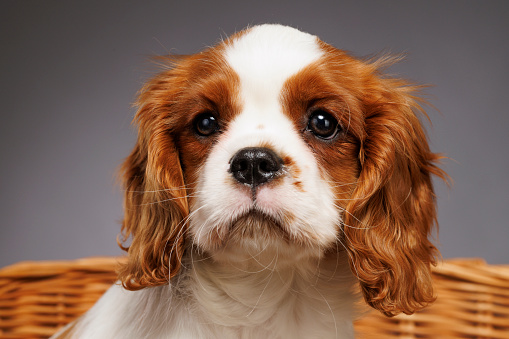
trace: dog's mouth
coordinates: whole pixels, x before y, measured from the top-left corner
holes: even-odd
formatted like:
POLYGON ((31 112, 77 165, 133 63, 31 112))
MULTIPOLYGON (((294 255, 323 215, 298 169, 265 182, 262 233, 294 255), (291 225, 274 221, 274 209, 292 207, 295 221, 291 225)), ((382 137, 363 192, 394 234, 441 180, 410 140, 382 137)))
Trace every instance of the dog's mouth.
POLYGON ((288 228, 288 221, 281 220, 278 218, 263 212, 255 208, 251 208, 248 212, 241 215, 234 219, 230 224, 228 232, 230 238, 242 237, 244 239, 256 239, 262 237, 273 237, 275 236, 287 240, 289 237, 288 228))
POLYGON ((283 221, 273 216, 267 214, 254 208, 240 216, 235 219, 232 223, 232 229, 241 226, 248 226, 245 228, 255 228, 259 227, 270 228, 275 228, 284 231, 283 221))
POLYGON ((295 228, 297 220, 271 215, 255 208, 253 208, 218 228, 215 232, 211 232, 209 240, 203 249, 217 260, 226 262, 231 261, 241 263, 256 262, 264 267, 268 267, 275 264, 282 265, 289 262, 294 262, 304 257, 320 255, 322 249, 311 232, 300 232, 295 228))

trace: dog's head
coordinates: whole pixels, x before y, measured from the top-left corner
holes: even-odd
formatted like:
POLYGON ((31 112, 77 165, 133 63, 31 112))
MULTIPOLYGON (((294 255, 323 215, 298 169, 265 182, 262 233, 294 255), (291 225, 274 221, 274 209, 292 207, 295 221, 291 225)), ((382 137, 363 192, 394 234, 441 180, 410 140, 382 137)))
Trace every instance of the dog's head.
POLYGON ((353 273, 359 278, 365 299, 372 306, 388 315, 400 312, 410 313, 433 300, 430 267, 437 252, 428 238, 436 217, 431 175, 445 176, 435 165, 438 156, 430 152, 425 135, 415 112, 422 110, 412 93, 416 90, 404 81, 380 76, 381 62, 366 62, 356 59, 308 34, 284 26, 264 25, 250 28, 201 53, 168 62, 169 66, 145 85, 139 97, 136 119, 139 129, 137 145, 123 165, 125 185, 125 216, 122 229, 125 240, 132 237, 128 250, 129 259, 119 274, 125 287, 132 290, 165 284, 180 271, 183 253, 192 247, 219 260, 234 260, 258 253, 277 254, 282 262, 296 265, 304 257, 320 258, 323 254, 347 250, 353 273))

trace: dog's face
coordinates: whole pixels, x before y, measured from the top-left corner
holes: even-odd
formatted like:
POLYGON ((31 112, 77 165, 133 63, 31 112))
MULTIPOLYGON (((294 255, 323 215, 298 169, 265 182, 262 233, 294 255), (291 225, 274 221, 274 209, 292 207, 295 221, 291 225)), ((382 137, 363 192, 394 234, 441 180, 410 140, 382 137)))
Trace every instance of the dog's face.
POLYGON ((411 94, 413 89, 402 81, 380 77, 376 64, 357 60, 309 35, 287 27, 265 25, 251 28, 204 52, 182 59, 147 83, 140 95, 137 119, 140 131, 136 147, 123 166, 126 188, 126 213, 123 228, 125 238, 132 236, 128 262, 120 273, 125 287, 135 289, 167 283, 180 270, 182 254, 192 247, 222 261, 250 258, 254 254, 278 257, 281 261, 294 266, 304 257, 320 258, 326 252, 348 251, 352 268, 359 279, 367 302, 387 314, 410 313, 433 299, 429 268, 435 249, 427 239, 435 217, 434 199, 430 174, 443 175, 434 164, 438 157, 430 152, 424 134, 414 111, 420 109, 411 94))
POLYGON ((211 71, 202 86, 208 88, 207 101, 213 105, 194 107, 193 127, 186 142, 190 150, 182 157, 184 168, 194 168, 184 174, 190 177, 186 182, 196 182, 190 202, 189 233, 194 244, 218 258, 240 259, 257 253, 268 254, 269 260, 277 253, 280 264, 286 259, 297 260, 302 256, 318 256, 325 250, 336 246, 340 233, 341 213, 353 191, 359 172, 358 148, 359 144, 351 119, 346 102, 325 79, 328 70, 313 64, 323 56, 315 37, 286 28, 266 26, 256 28, 233 39, 223 47, 223 65, 211 71), (191 164, 194 153, 191 147, 204 147, 200 164, 191 164), (216 82, 212 87, 209 79, 216 82))

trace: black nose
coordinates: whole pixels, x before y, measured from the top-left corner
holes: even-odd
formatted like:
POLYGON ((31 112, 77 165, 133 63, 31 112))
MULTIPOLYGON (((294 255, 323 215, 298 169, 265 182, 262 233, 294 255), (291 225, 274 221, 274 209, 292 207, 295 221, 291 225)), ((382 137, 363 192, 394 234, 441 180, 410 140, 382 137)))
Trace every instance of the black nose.
POLYGON ((281 172, 283 160, 274 153, 271 149, 253 147, 241 149, 230 159, 230 171, 235 179, 239 182, 254 187, 265 183, 281 175, 283 173, 281 172))

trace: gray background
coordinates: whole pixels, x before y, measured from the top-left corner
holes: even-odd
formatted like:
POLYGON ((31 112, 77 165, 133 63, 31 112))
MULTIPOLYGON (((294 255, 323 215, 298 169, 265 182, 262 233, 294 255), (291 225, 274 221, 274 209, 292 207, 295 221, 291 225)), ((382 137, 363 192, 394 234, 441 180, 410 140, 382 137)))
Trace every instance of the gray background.
POLYGON ((508 98, 509 94, 508 1, 273 1, 158 1, 4 1, 0 3, 0 35, 1 113, 0 136, 1 157, 0 176, 0 266, 24 260, 68 259, 91 256, 120 254, 115 241, 122 215, 120 188, 115 183, 115 170, 133 146, 135 134, 130 124, 134 111, 130 106, 138 89, 151 72, 148 55, 172 53, 191 54, 248 25, 267 22, 288 24, 317 35, 327 42, 360 56, 386 51, 408 53, 407 61, 391 68, 391 73, 434 86, 426 91, 431 102, 437 109, 428 109, 434 126, 428 126, 432 149, 451 157, 443 165, 455 181, 451 189, 438 181, 440 236, 439 245, 444 257, 481 257, 494 264, 509 263, 509 229, 507 213, 509 208, 509 132, 508 98))

